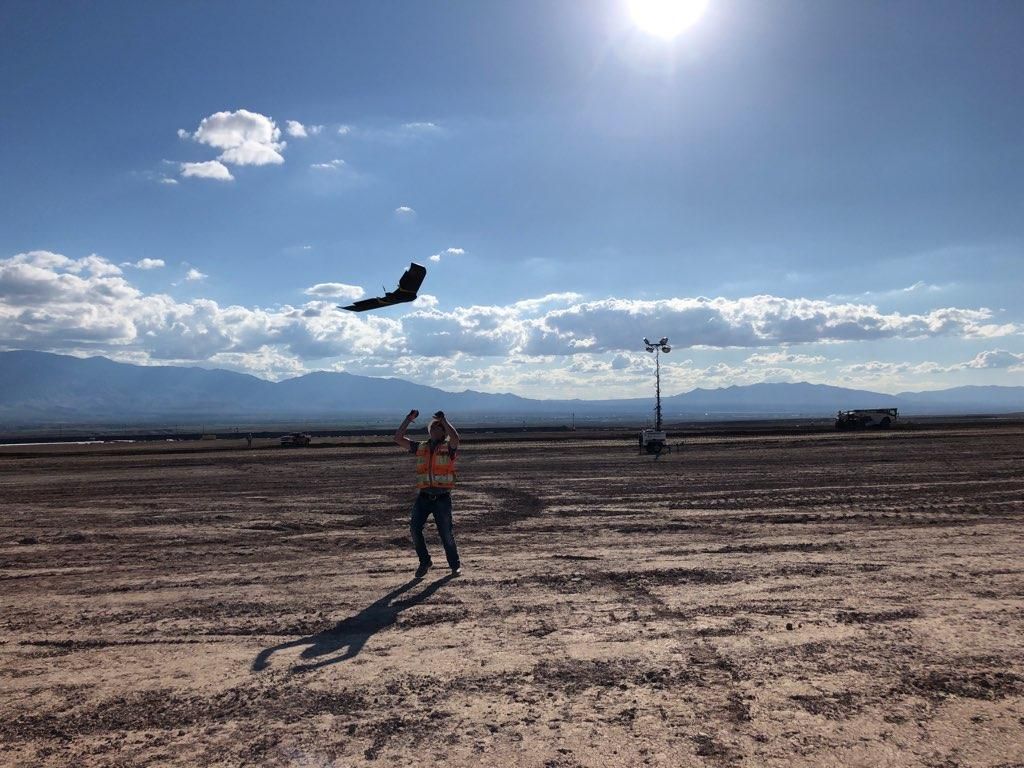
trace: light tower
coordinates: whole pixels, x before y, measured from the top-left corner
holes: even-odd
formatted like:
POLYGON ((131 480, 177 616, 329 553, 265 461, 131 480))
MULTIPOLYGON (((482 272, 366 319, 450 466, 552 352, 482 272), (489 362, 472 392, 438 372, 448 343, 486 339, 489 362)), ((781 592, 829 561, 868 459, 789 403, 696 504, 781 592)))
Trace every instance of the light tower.
POLYGON ((656 360, 656 420, 655 431, 659 433, 662 431, 662 412, 660 398, 660 352, 669 353, 671 348, 667 337, 662 337, 658 342, 654 343, 644 337, 643 341, 647 352, 654 352, 656 360))

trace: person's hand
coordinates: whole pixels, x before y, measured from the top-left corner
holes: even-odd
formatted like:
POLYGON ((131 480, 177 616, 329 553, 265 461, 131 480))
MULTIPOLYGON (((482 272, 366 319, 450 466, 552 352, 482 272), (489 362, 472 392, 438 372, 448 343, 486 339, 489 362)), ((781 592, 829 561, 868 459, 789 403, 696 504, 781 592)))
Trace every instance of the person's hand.
POLYGON ((411 422, 415 420, 419 415, 419 411, 413 408, 406 417, 406 422, 411 422))

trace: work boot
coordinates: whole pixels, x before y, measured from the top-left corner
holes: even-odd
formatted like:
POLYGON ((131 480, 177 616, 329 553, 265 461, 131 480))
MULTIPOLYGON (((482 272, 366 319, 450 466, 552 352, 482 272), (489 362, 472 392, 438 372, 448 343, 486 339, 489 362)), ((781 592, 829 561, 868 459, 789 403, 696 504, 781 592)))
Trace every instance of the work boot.
POLYGON ((458 577, 462 575, 462 568, 463 567, 459 566, 455 568, 453 568, 451 572, 453 577, 458 577))
POLYGON ((432 563, 421 563, 417 569, 415 573, 415 578, 423 578, 427 573, 432 566, 432 563))

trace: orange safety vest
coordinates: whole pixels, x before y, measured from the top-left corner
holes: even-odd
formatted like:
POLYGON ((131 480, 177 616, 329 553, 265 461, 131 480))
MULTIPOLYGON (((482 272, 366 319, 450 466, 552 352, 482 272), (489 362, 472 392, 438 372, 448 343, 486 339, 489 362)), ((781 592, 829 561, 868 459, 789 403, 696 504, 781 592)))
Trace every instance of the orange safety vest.
POLYGON ((455 469, 455 458, 450 454, 447 442, 438 444, 432 451, 429 440, 421 442, 416 452, 417 462, 417 486, 421 489, 435 488, 442 489, 450 489, 455 487, 456 474, 455 469))

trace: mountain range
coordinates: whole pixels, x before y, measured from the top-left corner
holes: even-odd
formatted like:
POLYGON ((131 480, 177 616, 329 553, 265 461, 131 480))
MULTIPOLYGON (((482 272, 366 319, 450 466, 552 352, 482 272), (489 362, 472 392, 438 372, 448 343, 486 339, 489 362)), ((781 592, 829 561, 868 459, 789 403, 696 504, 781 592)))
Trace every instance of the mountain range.
MULTIPOLYGON (((354 419, 371 416, 402 415, 414 406, 426 412, 440 409, 459 414, 463 422, 472 417, 545 418, 648 418, 653 410, 653 397, 611 400, 541 400, 469 390, 450 392, 394 378, 375 378, 340 372, 318 372, 277 382, 229 371, 167 366, 139 366, 115 362, 102 357, 81 358, 34 351, 0 352, 0 423, 12 425, 119 422, 178 422, 191 419, 216 420, 220 422, 295 419, 354 419)), ((741 418, 833 415, 838 409, 896 407, 906 414, 962 414, 1024 412, 1024 387, 970 386, 934 391, 888 394, 802 382, 798 383, 769 383, 694 390, 662 398, 664 418, 741 418)))

